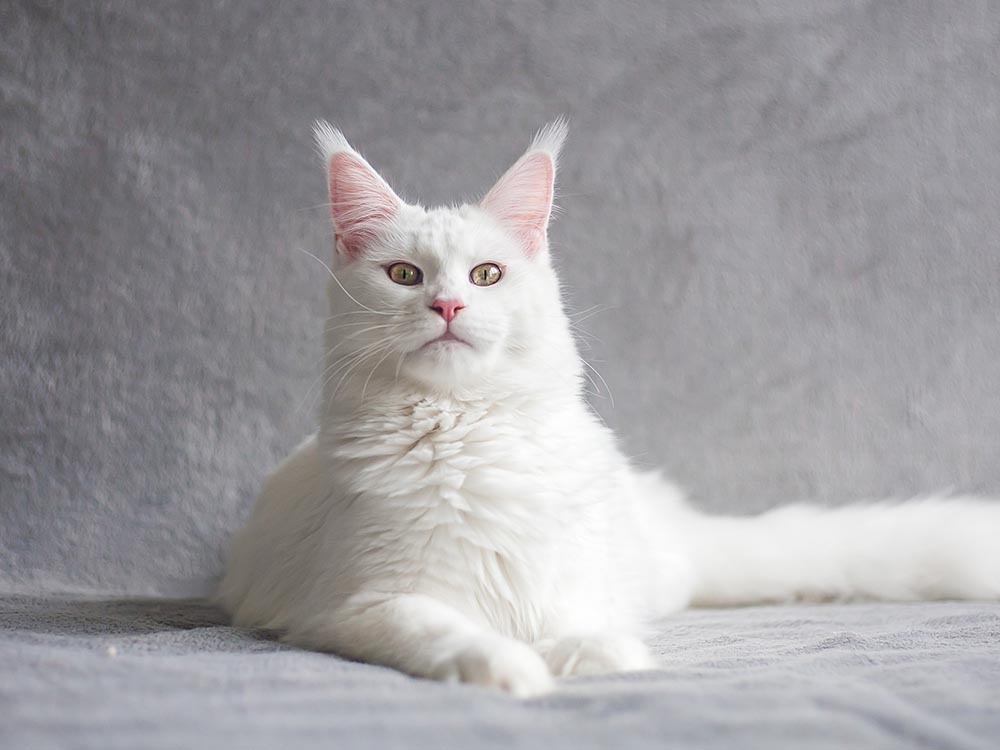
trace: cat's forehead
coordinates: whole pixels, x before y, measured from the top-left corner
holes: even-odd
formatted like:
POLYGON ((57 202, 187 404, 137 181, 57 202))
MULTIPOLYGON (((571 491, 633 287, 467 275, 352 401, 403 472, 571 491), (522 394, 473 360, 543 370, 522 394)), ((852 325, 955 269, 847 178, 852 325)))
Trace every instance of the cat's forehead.
POLYGON ((410 222, 409 231, 412 249, 416 254, 444 259, 476 254, 481 250, 484 243, 497 244, 501 237, 483 216, 482 212, 471 206, 465 205, 457 208, 447 207, 438 207, 424 210, 410 222))
POLYGON ((412 240, 415 250, 426 253, 445 252, 461 244, 469 230, 467 223, 460 218, 455 209, 440 207, 425 210, 419 218, 412 226, 412 240))

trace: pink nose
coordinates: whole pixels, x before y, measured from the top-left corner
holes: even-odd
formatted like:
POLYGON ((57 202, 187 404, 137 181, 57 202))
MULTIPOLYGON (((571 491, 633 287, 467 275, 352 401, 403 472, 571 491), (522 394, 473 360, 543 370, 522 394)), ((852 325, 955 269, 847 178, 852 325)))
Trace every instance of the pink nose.
POLYGON ((450 322, 464 306, 460 300, 454 299, 441 299, 439 298, 434 300, 429 308, 438 313, 446 322, 450 322))

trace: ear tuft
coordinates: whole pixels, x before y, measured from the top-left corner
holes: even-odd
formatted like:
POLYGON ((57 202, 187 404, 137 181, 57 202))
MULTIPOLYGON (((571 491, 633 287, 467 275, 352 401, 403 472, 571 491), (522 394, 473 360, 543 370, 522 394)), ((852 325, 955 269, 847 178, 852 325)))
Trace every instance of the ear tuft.
POLYGON ((341 131, 324 120, 315 120, 313 128, 313 132, 316 149, 323 161, 324 165, 328 164, 333 155, 341 151, 355 152, 341 131))
POLYGON ((533 140, 529 151, 542 151, 549 154, 554 164, 558 164, 558 158, 568 134, 568 122, 565 116, 561 116, 545 126, 538 132, 533 140))
POLYGON ((541 251, 546 245, 546 231, 551 214, 557 161, 559 153, 568 131, 566 120, 561 117, 539 131, 528 150, 518 160, 497 182, 480 203, 480 207, 489 214, 520 241, 528 255, 533 255, 541 251))
POLYGON ((363 253, 375 237, 398 212, 403 203, 389 186, 357 151, 353 149, 340 131, 324 121, 316 121, 314 128, 316 147, 324 161, 327 172, 331 212, 334 225, 337 251, 351 260, 363 253))

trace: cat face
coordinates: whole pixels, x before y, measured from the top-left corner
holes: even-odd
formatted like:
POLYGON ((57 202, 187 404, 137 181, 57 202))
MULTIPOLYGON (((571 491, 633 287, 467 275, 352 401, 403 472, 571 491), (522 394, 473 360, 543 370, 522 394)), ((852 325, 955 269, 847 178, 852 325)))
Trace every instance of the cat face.
POLYGON ((330 382, 344 389, 376 388, 388 378, 408 378, 438 389, 474 389, 477 385, 504 381, 510 386, 528 377, 537 379, 539 362, 566 349, 566 338, 557 285, 548 254, 546 229, 551 211, 555 160, 566 127, 560 122, 547 129, 477 205, 429 209, 404 203, 338 132, 325 125, 317 126, 317 138, 327 163, 335 242, 328 342, 330 382))

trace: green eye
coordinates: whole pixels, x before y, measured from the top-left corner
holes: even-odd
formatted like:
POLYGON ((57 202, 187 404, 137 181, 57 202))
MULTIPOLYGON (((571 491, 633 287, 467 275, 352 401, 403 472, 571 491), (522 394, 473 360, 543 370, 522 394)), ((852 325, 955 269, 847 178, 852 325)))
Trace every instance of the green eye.
POLYGON ((498 264, 490 262, 478 265, 471 270, 470 277, 471 282, 478 286, 489 286, 498 282, 501 278, 503 274, 502 270, 498 264))
POLYGON ((391 265, 386 269, 389 277, 392 281, 400 285, 411 286, 418 284, 422 281, 422 273, 420 269, 412 264, 404 262, 398 262, 391 265))

